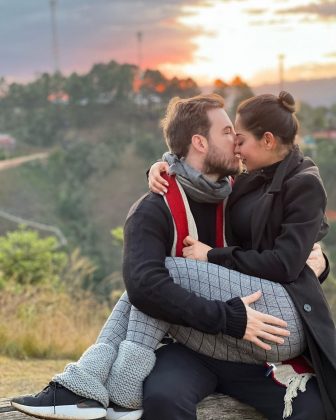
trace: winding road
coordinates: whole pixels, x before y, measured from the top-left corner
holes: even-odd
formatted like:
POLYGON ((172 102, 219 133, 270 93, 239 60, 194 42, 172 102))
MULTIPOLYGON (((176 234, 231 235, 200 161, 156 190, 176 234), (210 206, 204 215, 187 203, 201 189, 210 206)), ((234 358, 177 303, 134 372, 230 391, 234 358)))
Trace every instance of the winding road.
POLYGON ((38 160, 43 160, 48 158, 50 153, 51 152, 40 152, 42 153, 37 153, 25 156, 9 159, 4 160, 0 161, 0 171, 5 170, 16 167, 21 166, 21 165, 31 161, 38 160))

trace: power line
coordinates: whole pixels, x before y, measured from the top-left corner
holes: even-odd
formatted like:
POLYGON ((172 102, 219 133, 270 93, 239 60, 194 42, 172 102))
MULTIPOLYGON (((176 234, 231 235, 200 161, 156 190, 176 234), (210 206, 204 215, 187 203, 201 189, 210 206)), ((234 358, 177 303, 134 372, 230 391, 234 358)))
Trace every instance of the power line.
POLYGON ((67 245, 67 240, 61 230, 57 227, 50 225, 48 225, 33 221, 19 217, 2 210, 0 210, 0 217, 20 225, 24 225, 29 226, 36 229, 53 233, 58 239, 59 241, 59 246, 62 247, 67 245))

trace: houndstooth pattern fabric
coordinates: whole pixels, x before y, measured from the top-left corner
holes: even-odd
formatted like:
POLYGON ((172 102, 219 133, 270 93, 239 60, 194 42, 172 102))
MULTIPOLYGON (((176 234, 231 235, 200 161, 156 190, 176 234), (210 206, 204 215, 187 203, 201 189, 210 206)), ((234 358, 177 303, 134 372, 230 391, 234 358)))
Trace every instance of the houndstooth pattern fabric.
POLYGON ((91 346, 86 350, 77 362, 68 364, 62 373, 55 375, 52 380, 62 385, 76 394, 84 397, 98 401, 106 408, 109 403, 109 393, 105 386, 105 383, 108 379, 111 368, 117 357, 117 352, 114 347, 103 343, 99 343, 91 346))
POLYGON ((177 341, 198 352, 218 359, 249 363, 261 363, 265 361, 277 362, 286 360, 297 356, 302 353, 306 346, 302 322, 289 295, 281 284, 247 275, 210 263, 181 258, 166 258, 166 266, 174 280, 184 288, 194 292, 199 296, 212 300, 226 301, 237 296, 244 297, 261 289, 262 297, 250 306, 255 310, 281 318, 287 322, 291 335, 284 338, 285 342, 281 345, 272 344, 272 350, 266 351, 252 343, 245 340, 241 340, 222 334, 214 335, 206 334, 190 328, 179 326, 171 326, 169 332, 177 341))
POLYGON ((118 346, 122 338, 144 346, 155 349, 168 330, 177 341, 198 352, 222 360, 250 363, 262 363, 266 361, 277 362, 295 357, 302 353, 306 346, 301 320, 285 288, 279 284, 266 280, 250 276, 209 263, 181 258, 168 257, 165 264, 176 284, 207 299, 225 301, 237 296, 243 297, 259 290, 262 290, 262 297, 250 307, 254 309, 284 319, 288 324, 291 335, 284 338, 285 343, 281 345, 272 344, 272 350, 266 351, 245 340, 240 340, 223 334, 213 335, 200 332, 191 328, 174 325, 170 325, 166 322, 148 316, 131 305, 125 292, 105 325, 98 339, 99 342, 103 337, 104 342, 114 342, 117 330, 118 346), (122 322, 122 328, 118 326, 118 322, 122 322))
POLYGON ((121 341, 125 340, 128 327, 129 320, 129 316, 132 306, 129 300, 126 292, 125 291, 114 307, 112 312, 101 330, 95 343, 103 343, 113 345, 113 347, 118 348, 121 342, 121 341))
POLYGON ((152 349, 156 349, 159 344, 163 338, 167 333, 169 329, 171 324, 167 322, 153 318, 145 314, 137 309, 136 307, 132 306, 130 313, 129 323, 126 338, 127 340, 152 349))

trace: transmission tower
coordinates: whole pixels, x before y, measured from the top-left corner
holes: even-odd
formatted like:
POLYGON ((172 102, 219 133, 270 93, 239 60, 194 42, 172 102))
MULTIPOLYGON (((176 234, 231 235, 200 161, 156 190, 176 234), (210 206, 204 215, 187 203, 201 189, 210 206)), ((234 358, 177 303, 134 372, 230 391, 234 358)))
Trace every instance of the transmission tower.
POLYGON ((60 69, 59 66, 59 51, 58 40, 57 23, 56 14, 57 0, 49 0, 51 15, 52 40, 52 50, 53 54, 54 70, 55 73, 58 73, 60 69))
POLYGON ((141 72, 142 64, 142 47, 143 33, 140 31, 138 31, 137 34, 137 40, 138 58, 138 67, 140 72, 141 72))
POLYGON ((279 90, 280 92, 284 90, 284 58, 285 58, 284 54, 280 54, 278 55, 279 69, 279 90))

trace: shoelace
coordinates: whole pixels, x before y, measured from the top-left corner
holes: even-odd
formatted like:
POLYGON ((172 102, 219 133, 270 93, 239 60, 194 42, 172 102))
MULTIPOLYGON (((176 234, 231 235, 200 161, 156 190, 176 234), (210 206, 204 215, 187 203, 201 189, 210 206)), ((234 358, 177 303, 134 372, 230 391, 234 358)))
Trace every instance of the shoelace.
POLYGON ((54 382, 49 383, 53 385, 51 385, 53 388, 53 396, 54 410, 54 414, 56 414, 56 394, 57 384, 58 383, 54 382))
POLYGON ((63 386, 55 382, 51 381, 44 389, 35 395, 35 397, 37 397, 41 394, 44 393, 48 393, 51 389, 53 393, 53 400, 54 410, 54 414, 56 414, 56 389, 61 387, 63 386))

